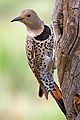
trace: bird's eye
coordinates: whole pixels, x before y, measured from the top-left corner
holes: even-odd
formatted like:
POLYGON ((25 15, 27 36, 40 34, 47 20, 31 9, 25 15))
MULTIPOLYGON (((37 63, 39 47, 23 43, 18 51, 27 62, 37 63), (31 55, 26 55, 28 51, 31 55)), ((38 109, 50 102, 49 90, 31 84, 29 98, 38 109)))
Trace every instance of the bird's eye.
POLYGON ((28 14, 27 17, 30 18, 31 14, 28 14))

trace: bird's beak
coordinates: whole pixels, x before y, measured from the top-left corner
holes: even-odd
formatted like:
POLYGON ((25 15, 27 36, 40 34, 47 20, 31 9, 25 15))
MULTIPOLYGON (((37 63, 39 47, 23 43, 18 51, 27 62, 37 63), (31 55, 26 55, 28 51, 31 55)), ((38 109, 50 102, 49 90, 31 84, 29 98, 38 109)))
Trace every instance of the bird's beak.
POLYGON ((22 20, 23 19, 19 16, 17 17, 12 20, 11 21, 11 22, 18 21, 22 20))

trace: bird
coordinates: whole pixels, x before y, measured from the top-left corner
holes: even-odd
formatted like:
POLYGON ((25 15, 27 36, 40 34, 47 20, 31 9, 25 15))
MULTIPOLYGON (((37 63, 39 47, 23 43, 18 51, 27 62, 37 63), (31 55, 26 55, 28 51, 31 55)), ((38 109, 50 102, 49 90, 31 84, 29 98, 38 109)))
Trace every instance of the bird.
POLYGON ((55 65, 55 56, 53 47, 54 43, 53 39, 53 35, 51 35, 51 31, 50 27, 43 22, 34 10, 30 9, 26 9, 21 11, 20 15, 12 20, 10 21, 13 22, 17 21, 21 22, 25 25, 27 29, 27 33, 26 48, 26 53, 28 61, 28 63, 37 80, 39 84, 39 97, 43 97, 41 96, 45 95, 45 98, 48 99, 48 94, 49 92, 56 101, 63 113, 66 115, 66 111, 63 100, 61 91, 59 87, 57 85, 54 80, 54 69, 56 68, 55 65))

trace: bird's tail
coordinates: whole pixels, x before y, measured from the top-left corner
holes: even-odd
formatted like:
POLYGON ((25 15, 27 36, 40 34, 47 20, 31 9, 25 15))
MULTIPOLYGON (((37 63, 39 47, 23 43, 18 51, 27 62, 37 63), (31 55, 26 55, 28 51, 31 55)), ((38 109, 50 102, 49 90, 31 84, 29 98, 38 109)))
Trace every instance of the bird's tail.
POLYGON ((64 104, 62 97, 62 95, 61 91, 55 82, 55 89, 53 89, 51 90, 51 94, 56 101, 63 113, 66 115, 66 112, 64 104))

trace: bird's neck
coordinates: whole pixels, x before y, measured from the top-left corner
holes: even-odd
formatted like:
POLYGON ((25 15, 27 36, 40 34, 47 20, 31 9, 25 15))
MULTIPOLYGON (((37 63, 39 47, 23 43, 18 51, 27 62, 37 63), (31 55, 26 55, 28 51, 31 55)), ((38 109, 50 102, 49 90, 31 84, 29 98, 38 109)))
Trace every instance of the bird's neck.
POLYGON ((35 37, 39 35, 43 32, 44 28, 44 23, 42 23, 42 24, 36 27, 37 26, 30 28, 32 27, 27 27, 28 35, 28 36, 33 37, 35 37))

